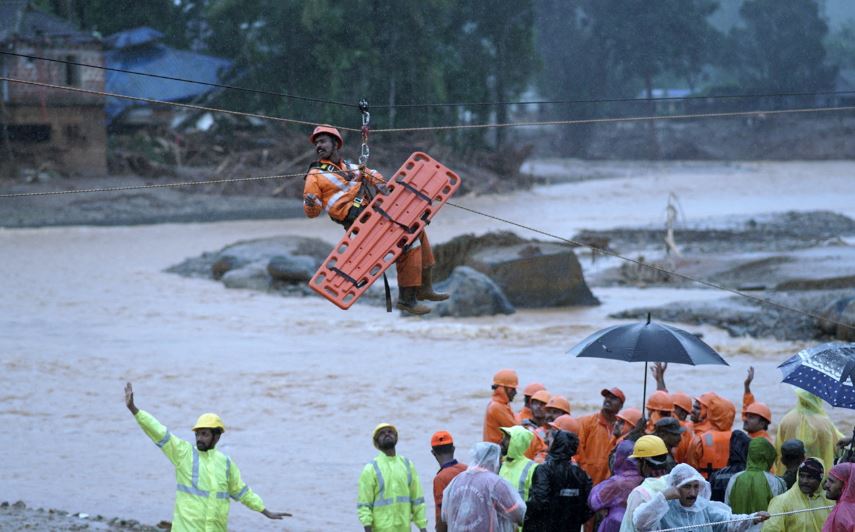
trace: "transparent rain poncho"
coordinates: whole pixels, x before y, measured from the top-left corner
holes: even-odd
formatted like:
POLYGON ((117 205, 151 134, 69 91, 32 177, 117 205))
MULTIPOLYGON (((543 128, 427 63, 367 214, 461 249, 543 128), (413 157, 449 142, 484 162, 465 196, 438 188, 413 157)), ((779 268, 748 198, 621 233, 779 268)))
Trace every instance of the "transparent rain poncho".
POLYGON ((475 445, 471 454, 470 465, 467 470, 457 475, 444 491, 441 518, 447 524, 450 531, 469 532, 513 532, 517 525, 522 524, 526 509, 526 505, 514 488, 497 474, 500 464, 500 447, 492 443, 482 442, 475 445))
POLYGON ((639 506, 633 514, 633 521, 637 531, 653 531, 678 527, 691 526, 691 532, 738 532, 748 530, 753 526, 753 518, 749 515, 733 514, 728 506, 722 503, 710 500, 711 492, 709 483, 693 468, 686 464, 678 464, 665 479, 669 487, 678 488, 690 482, 698 481, 701 487, 698 497, 691 507, 684 507, 678 499, 666 500, 663 492, 657 493, 650 501, 639 506), (742 518, 746 519, 724 524, 707 525, 714 522, 733 520, 742 518))

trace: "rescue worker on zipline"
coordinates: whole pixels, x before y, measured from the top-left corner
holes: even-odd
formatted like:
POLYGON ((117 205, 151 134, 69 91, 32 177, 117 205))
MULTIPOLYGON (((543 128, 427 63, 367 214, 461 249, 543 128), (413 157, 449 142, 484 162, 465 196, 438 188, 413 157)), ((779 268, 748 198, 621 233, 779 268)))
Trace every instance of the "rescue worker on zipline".
MULTIPOLYGON (((368 168, 363 174, 358 165, 345 161, 339 153, 344 143, 342 135, 336 128, 321 124, 310 134, 310 141, 314 146, 319 159, 311 165, 305 179, 304 192, 304 213, 312 219, 326 211, 332 220, 348 229, 370 202, 376 191, 382 194, 388 193, 385 180, 379 172, 368 168)), ((396 261, 399 296, 395 307, 411 314, 422 315, 431 312, 429 308, 418 301, 442 301, 448 299, 448 295, 434 292, 432 285, 432 271, 435 261, 426 233, 422 231, 419 236, 396 261)))
POLYGON ((149 413, 135 407, 132 383, 127 383, 125 389, 125 404, 144 431, 174 465, 177 485, 172 527, 175 532, 204 530, 209 531, 227 531, 230 498, 235 500, 271 519, 281 519, 292 514, 281 512, 271 512, 265 506, 261 498, 257 495, 243 482, 237 465, 226 455, 215 448, 225 428, 218 415, 209 413, 200 416, 193 428, 196 441, 195 446, 171 433, 149 413))

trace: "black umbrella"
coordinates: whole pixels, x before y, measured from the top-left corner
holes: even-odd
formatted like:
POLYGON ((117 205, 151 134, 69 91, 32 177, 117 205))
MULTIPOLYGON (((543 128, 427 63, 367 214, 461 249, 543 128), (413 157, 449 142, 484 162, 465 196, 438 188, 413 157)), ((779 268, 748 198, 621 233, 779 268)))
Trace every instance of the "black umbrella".
POLYGON ((729 365, 720 355, 696 335, 672 326, 651 322, 649 313, 647 322, 612 326, 593 333, 567 352, 571 355, 578 357, 602 358, 630 362, 645 362, 642 410, 646 401, 648 362, 669 362, 693 365, 710 364, 729 365))

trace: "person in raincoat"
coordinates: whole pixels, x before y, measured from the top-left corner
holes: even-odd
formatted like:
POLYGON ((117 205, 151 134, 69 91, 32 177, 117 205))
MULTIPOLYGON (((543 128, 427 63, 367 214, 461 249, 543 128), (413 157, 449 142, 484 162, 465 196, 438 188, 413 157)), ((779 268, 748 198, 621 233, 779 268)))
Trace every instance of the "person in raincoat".
POLYGON ((524 531, 529 532, 578 532, 586 521, 591 517, 592 513, 587 505, 587 500, 592 488, 591 478, 570 459, 577 452, 579 439, 576 434, 559 430, 555 435, 546 462, 539 466, 535 471, 529 498, 527 502, 528 508, 525 518, 524 531))
POLYGON ((492 384, 493 394, 485 412, 483 427, 483 441, 499 444, 502 439, 501 427, 507 427, 516 425, 516 418, 510 404, 516 395, 519 381, 516 372, 511 369, 503 369, 494 374, 492 384))
POLYGON ((823 527, 822 532, 852 532, 855 528, 855 463, 847 462, 836 465, 831 468, 825 483, 826 497, 836 502, 823 527))
POLYGON ((441 517, 450 531, 483 532, 512 532, 523 522, 526 511, 526 505, 515 488, 497 474, 500 466, 500 445, 487 442, 480 442, 475 445, 472 451, 469 468, 456 476, 444 491, 441 517))
POLYGON ((591 478, 595 485, 609 477, 609 456, 613 447, 609 446, 612 441, 614 428, 619 413, 625 401, 625 394, 617 387, 609 389, 603 389, 601 393, 603 400, 602 407, 599 412, 579 418, 581 431, 579 435, 580 443, 578 453, 579 464, 591 478))
POLYGON ((530 402, 533 395, 537 392, 546 389, 544 385, 537 382, 527 384, 523 390, 523 405, 519 412, 515 414, 516 418, 517 424, 522 424, 525 419, 530 419, 534 416, 530 406, 530 402))
POLYGON ((611 477, 594 487, 589 496, 588 503, 593 512, 605 512, 605 517, 601 522, 596 532, 619 532, 621 524, 626 508, 627 500, 633 489, 640 485, 643 480, 636 459, 630 458, 633 451, 634 442, 624 440, 618 444, 614 456, 613 473, 611 477))
POLYGON ((638 439, 634 444, 632 458, 638 462, 639 473, 644 479, 641 484, 631 491, 626 503, 626 509, 620 527, 620 532, 633 532, 637 531, 632 518, 634 511, 642 504, 649 501, 659 492, 667 488, 665 479, 667 472, 665 468, 667 461, 668 451, 666 445, 658 436, 646 435, 638 439))
POLYGON ((413 463, 408 459, 395 453, 398 440, 397 428, 387 423, 380 423, 373 431, 373 442, 379 453, 373 460, 364 466, 359 479, 357 506, 358 517, 366 532, 410 532, 411 522, 416 524, 421 532, 426 532, 426 506, 419 477, 413 463))
POLYGON ((440 468, 433 481, 433 491, 435 506, 436 532, 447 532, 447 528, 441 519, 442 497, 444 490, 456 475, 466 470, 468 466, 459 462, 454 458, 455 448, 452 436, 448 431, 438 431, 431 436, 431 453, 436 460, 440 468))
POLYGON ((523 501, 528 500, 529 492, 535 470, 538 464, 524 455, 534 437, 533 433, 520 426, 502 427, 503 437, 501 445, 503 460, 498 474, 517 490, 523 501))
POLYGON ((748 447, 751 440, 749 436, 744 432, 740 430, 734 430, 730 440, 728 464, 725 467, 715 472, 711 475, 709 480, 711 487, 711 500, 720 502, 724 502, 728 484, 731 478, 737 474, 745 470, 747 462, 748 447))
POLYGON ((634 525, 638 531, 647 531, 679 527, 690 527, 691 532, 737 532, 747 530, 755 524, 765 521, 770 517, 766 511, 749 514, 734 514, 726 504, 710 500, 710 486, 697 470, 687 464, 678 464, 666 478, 667 488, 655 494, 650 501, 638 506, 632 517, 634 525), (708 525, 721 521, 733 521, 725 524, 708 525))
POLYGON ((729 480, 725 494, 724 502, 730 506, 735 513, 746 514, 767 509, 769 503, 773 497, 783 494, 787 489, 786 484, 782 478, 769 473, 776 459, 776 453, 774 447, 763 437, 751 439, 748 447, 747 464, 745 471, 737 473, 729 480))
POLYGON ((199 531, 210 532, 227 530, 230 499, 234 499, 270 519, 281 519, 292 514, 281 512, 271 512, 265 506, 261 498, 244 483, 237 465, 226 455, 215 448, 225 428, 219 416, 210 413, 201 415, 193 428, 196 441, 196 446, 174 435, 151 414, 136 407, 132 383, 127 383, 125 389, 125 404, 144 432, 161 450, 175 467, 177 488, 171 529, 176 532, 199 531))
MULTIPOLYGON (((826 471, 830 470, 834 463, 835 446, 844 435, 834 426, 824 409, 820 398, 804 390, 796 389, 797 405, 783 417, 778 425, 775 441, 776 450, 780 457, 780 447, 782 443, 790 439, 797 439, 803 442, 807 456, 819 457, 823 462, 826 471)), ((776 474, 783 475, 786 469, 779 459, 776 465, 776 474)))
POLYGON ((820 532, 830 512, 830 508, 820 509, 833 504, 824 495, 821 485, 824 474, 824 470, 821 460, 814 458, 808 458, 799 467, 797 484, 792 486, 788 491, 781 495, 774 497, 769 504, 768 511, 772 516, 763 526, 763 532, 820 532), (815 510, 786 515, 774 515, 778 514, 811 509, 815 510))
POLYGON ((707 480, 712 473, 728 465, 730 442, 733 432, 732 428, 736 413, 736 407, 732 402, 711 392, 707 399, 707 418, 695 425, 696 435, 690 451, 687 463, 698 469, 707 480), (708 421, 710 428, 702 432, 697 432, 698 426, 703 424, 708 421))

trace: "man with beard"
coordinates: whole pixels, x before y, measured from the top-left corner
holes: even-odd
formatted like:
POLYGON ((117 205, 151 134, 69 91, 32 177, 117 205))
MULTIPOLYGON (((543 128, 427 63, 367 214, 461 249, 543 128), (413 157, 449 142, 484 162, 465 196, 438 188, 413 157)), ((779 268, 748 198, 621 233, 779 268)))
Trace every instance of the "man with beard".
POLYGON ((524 526, 525 532, 578 532, 586 521, 593 515, 587 504, 587 500, 592 488, 591 478, 570 459, 578 449, 578 438, 575 434, 559 430, 554 437, 546 462, 535 469, 529 496, 524 526))
POLYGON ((175 467, 177 486, 172 526, 175 532, 199 530, 226 531, 231 498, 271 519, 281 519, 292 514, 268 511, 261 499, 243 482, 237 465, 215 447, 225 429, 218 415, 210 413, 201 415, 192 429, 195 434, 196 446, 175 436, 149 413, 135 407, 132 383, 127 383, 125 389, 125 404, 142 429, 163 452, 175 467))
POLYGON ((832 466, 824 485, 827 498, 836 502, 823 527, 823 532, 849 532, 855 530, 855 463, 846 462, 832 466))
POLYGON ((600 411, 579 419, 581 431, 579 435, 580 443, 578 453, 580 466, 587 472, 595 485, 609 477, 609 455, 612 449, 610 445, 617 417, 625 401, 625 395, 618 387, 600 391, 603 398, 602 407, 600 411))
MULTIPOLYGON (((374 189, 382 195, 388 192, 383 176, 374 170, 368 169, 361 173, 359 166, 345 161, 338 152, 343 146, 343 138, 337 129, 326 125, 317 126, 309 138, 318 155, 318 161, 312 164, 306 176, 304 188, 304 213, 312 219, 326 211, 332 220, 348 229, 368 205, 374 189)), ((397 308, 414 315, 422 315, 430 312, 430 308, 417 302, 421 300, 440 301, 447 299, 449 295, 434 293, 432 285, 432 271, 435 261, 427 236, 423 231, 419 236, 396 261, 397 277, 399 292, 397 308)))
POLYGON ((723 503, 710 500, 710 486, 697 470, 687 464, 678 464, 666 478, 666 489, 657 493, 647 502, 638 506, 631 516, 636 530, 655 530, 682 527, 695 532, 712 532, 718 530, 726 530, 730 532, 741 532, 749 529, 754 525, 769 519, 769 513, 762 511, 752 514, 734 514, 728 506, 723 503), (710 524, 722 521, 734 521, 723 526, 710 524))
POLYGON ((824 470, 821 460, 814 458, 808 458, 798 466, 797 477, 797 484, 792 486, 788 491, 781 495, 775 497, 769 502, 768 510, 772 517, 763 526, 763 532, 785 532, 789 531, 812 532, 820 532, 830 512, 828 508, 820 509, 831 505, 830 501, 825 497, 821 487, 824 470), (802 513, 789 513, 802 510, 802 513), (790 515, 774 515, 788 513, 790 515))
POLYGON ((366 532, 396 532, 411 531, 410 522, 415 523, 421 532, 426 532, 426 508, 421 486, 414 464, 406 458, 396 454, 396 446, 398 439, 397 429, 392 424, 380 423, 373 431, 373 444, 380 451, 373 461, 365 465, 359 478, 358 501, 357 506, 359 518, 366 532))

